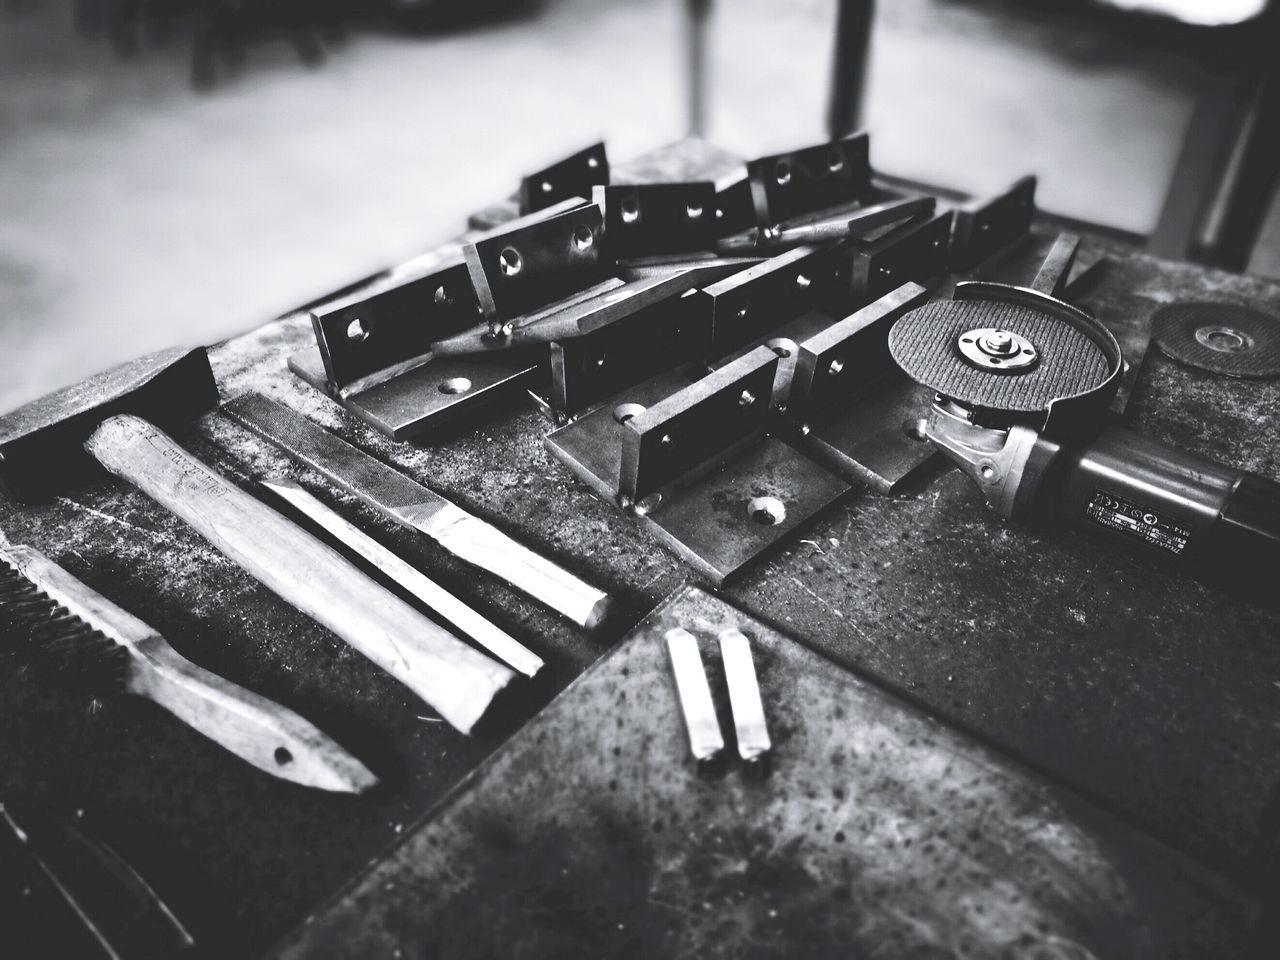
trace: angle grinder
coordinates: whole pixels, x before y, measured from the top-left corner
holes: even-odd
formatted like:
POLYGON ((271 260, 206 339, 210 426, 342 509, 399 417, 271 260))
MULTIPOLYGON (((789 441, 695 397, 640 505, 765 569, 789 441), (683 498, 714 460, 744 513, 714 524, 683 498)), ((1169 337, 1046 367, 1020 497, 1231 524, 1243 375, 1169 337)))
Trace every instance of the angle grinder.
POLYGON ((1075 527, 1173 562, 1196 573, 1250 588, 1280 585, 1280 484, 1157 442, 1109 422, 1108 409, 1124 375, 1124 362, 1115 336, 1093 316, 1060 298, 1079 238, 1060 235, 1030 287, 982 281, 958 282, 951 300, 933 301, 901 317, 890 332, 889 347, 894 359, 910 378, 935 391, 935 400, 919 431, 976 482, 992 506, 1005 518, 1042 527, 1075 527))

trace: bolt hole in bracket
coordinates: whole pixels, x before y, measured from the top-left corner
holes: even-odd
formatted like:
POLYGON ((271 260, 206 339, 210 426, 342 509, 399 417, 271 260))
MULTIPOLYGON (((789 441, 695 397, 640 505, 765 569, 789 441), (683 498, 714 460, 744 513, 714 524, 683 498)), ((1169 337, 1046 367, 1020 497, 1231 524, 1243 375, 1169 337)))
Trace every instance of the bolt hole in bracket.
POLYGON ((869 136, 862 134, 781 154, 762 157, 747 163, 748 179, 758 228, 822 210, 865 202, 878 196, 872 185, 869 158, 869 136))
POLYGON ((717 586, 848 491, 850 485, 803 455, 788 443, 768 432, 778 422, 772 411, 772 393, 780 357, 763 345, 735 361, 693 382, 679 373, 667 372, 621 393, 546 437, 547 449, 602 496, 630 509, 658 539, 717 586))
POLYGON ((801 450, 837 474, 881 493, 890 493, 935 456, 933 448, 914 437, 903 425, 912 424, 928 407, 932 394, 903 375, 888 350, 888 332, 899 317, 929 301, 929 292, 921 285, 909 282, 845 318, 800 341, 784 415, 801 450))
POLYGON ((501 336, 506 323, 612 277, 615 263, 602 249, 603 217, 598 205, 574 198, 514 220, 471 240, 463 246, 463 256, 480 310, 491 336, 501 336))
POLYGON ((449 430, 461 423, 472 422, 514 402, 537 373, 536 366, 518 358, 505 359, 440 357, 430 353, 431 341, 469 328, 478 319, 478 306, 460 247, 452 245, 396 268, 351 293, 315 305, 309 312, 317 347, 300 351, 289 357, 288 366, 301 379, 336 400, 356 416, 397 441, 449 430))
POLYGON ((716 238, 715 210, 716 194, 715 184, 709 181, 682 183, 654 183, 615 185, 596 188, 592 198, 604 210, 604 223, 611 255, 620 259, 627 259, 705 251, 712 251, 716 238))
POLYGON ((538 212, 571 199, 588 200, 595 186, 609 183, 610 169, 604 142, 599 142, 522 179, 518 194, 519 214, 522 216, 538 212))

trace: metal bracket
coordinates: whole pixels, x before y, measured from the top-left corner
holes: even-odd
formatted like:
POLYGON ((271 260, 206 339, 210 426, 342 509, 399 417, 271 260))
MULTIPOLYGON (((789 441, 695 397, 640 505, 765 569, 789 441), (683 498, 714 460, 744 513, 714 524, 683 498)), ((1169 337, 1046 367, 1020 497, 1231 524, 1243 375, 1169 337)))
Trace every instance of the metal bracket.
POLYGON ((888 231, 874 240, 848 240, 844 247, 851 260, 851 298, 854 303, 865 304, 878 299, 908 281, 924 283, 947 272, 953 212, 947 211, 920 222, 909 223, 888 231))
POLYGON ((747 163, 757 225, 775 223, 819 210, 844 205, 865 199, 873 193, 869 160, 869 138, 866 133, 787 153, 763 157, 747 163))
POLYGON ((522 391, 536 382, 539 371, 538 365, 480 361, 470 358, 429 356, 383 380, 372 380, 344 391, 335 390, 328 381, 319 353, 311 348, 291 354, 287 362, 290 370, 307 383, 330 396, 357 417, 396 441, 403 441, 456 426, 459 421, 475 419, 511 403, 522 391))
POLYGON ((993 198, 972 201, 956 209, 950 244, 950 269, 954 272, 971 269, 1016 241, 1028 235, 1035 212, 1035 193, 1037 182, 1035 176, 1027 176, 1017 181, 1008 191, 993 198))
POLYGON ((712 317, 712 356, 726 355, 796 317, 814 311, 841 314, 849 303, 849 263, 847 255, 838 247, 821 248, 799 247, 705 287, 697 296, 709 302, 708 311, 712 317))
POLYGON ((542 212, 518 219, 463 246, 463 253, 478 302, 493 334, 500 334, 503 323, 606 279, 613 274, 613 260, 602 249, 603 216, 598 205, 570 200, 542 212))
POLYGON ((617 259, 705 250, 712 251, 717 233, 715 215, 716 191, 713 183, 707 181, 684 183, 656 183, 615 185, 596 188, 593 198, 603 209, 609 254, 617 259))
POLYGON ((600 142, 523 178, 518 192, 519 214, 526 215, 540 211, 572 198, 590 199, 593 186, 609 183, 610 171, 604 142, 600 142))
POLYGON ((480 312, 465 263, 460 253, 423 276, 406 281, 397 279, 315 308, 310 316, 328 382, 341 391, 353 383, 427 353, 432 342, 474 324, 480 312))
POLYGON ((729 182, 717 184, 715 211, 716 233, 720 236, 742 232, 754 226, 758 226, 750 179, 745 174, 729 182))
POLYGON ((779 360, 773 351, 763 347, 692 383, 678 373, 667 373, 620 393, 572 423, 551 433, 546 440, 549 451, 599 493, 633 512, 663 542, 717 585, 797 528, 849 489, 849 485, 767 432, 771 424, 772 391, 779 360))
POLYGON ((934 450, 909 430, 927 407, 931 395, 902 374, 888 351, 888 331, 900 316, 924 304, 930 295, 924 287, 911 282, 799 343, 789 394, 785 402, 785 416, 795 427, 799 447, 839 475, 864 484, 883 494, 891 492, 931 458, 934 450))

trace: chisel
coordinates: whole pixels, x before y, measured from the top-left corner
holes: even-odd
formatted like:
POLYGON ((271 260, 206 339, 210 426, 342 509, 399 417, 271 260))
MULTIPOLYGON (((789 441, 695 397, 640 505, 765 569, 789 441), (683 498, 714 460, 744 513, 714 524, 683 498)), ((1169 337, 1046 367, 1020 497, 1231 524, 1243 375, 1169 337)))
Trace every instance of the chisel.
POLYGON ((257 393, 246 394, 224 405, 223 412, 237 422, 397 522, 427 534, 453 554, 506 580, 517 588, 589 630, 600 624, 609 606, 609 597, 421 484, 353 446, 294 411, 257 393))

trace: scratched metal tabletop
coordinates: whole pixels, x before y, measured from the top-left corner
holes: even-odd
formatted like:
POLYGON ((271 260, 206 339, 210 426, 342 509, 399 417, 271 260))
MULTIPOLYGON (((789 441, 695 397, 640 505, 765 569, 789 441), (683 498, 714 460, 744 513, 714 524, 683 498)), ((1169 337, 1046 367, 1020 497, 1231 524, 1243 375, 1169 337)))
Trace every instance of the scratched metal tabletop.
MULTIPOLYGON (((856 490, 725 590, 726 597, 936 716, 966 730, 1200 862, 1246 891, 1263 886, 1280 808, 1280 614, 1074 535, 1043 536, 1003 524, 959 472, 939 467, 889 498, 856 490)), ((91 709, 25 670, 18 652, 0 648, 0 780, 5 795, 78 811, 161 891, 211 956, 265 950, 403 834, 503 741, 461 738, 396 682, 264 588, 138 491, 104 478, 38 508, 0 501, 0 526, 14 542, 28 542, 158 629, 189 659, 299 711, 362 758, 384 783, 360 799, 314 793, 274 780, 242 764, 149 703, 121 697, 91 709)), ((310 323, 298 316, 269 324, 210 351, 224 399, 254 388, 296 408, 621 598, 628 610, 603 636, 589 638, 553 614, 301 471, 218 413, 208 415, 176 439, 237 482, 288 475, 479 608, 548 661, 543 703, 610 649, 627 629, 691 573, 617 509, 598 500, 544 451, 548 422, 532 408, 511 410, 435 445, 397 445, 360 424, 286 370, 286 357, 311 343, 310 323)), ((1280 382, 1226 380, 1179 366, 1150 350, 1127 414, 1140 431, 1280 480, 1280 382)), ((1103 319, 1141 325, 1162 303, 1222 299, 1280 313, 1280 288, 1265 281, 1158 261, 1088 237, 1112 256, 1081 296, 1103 319)), ((1026 279, 1056 230, 1044 217, 1035 237, 988 272, 994 278, 1026 279)), ((579 721, 590 729, 602 719, 588 710, 579 721)))

